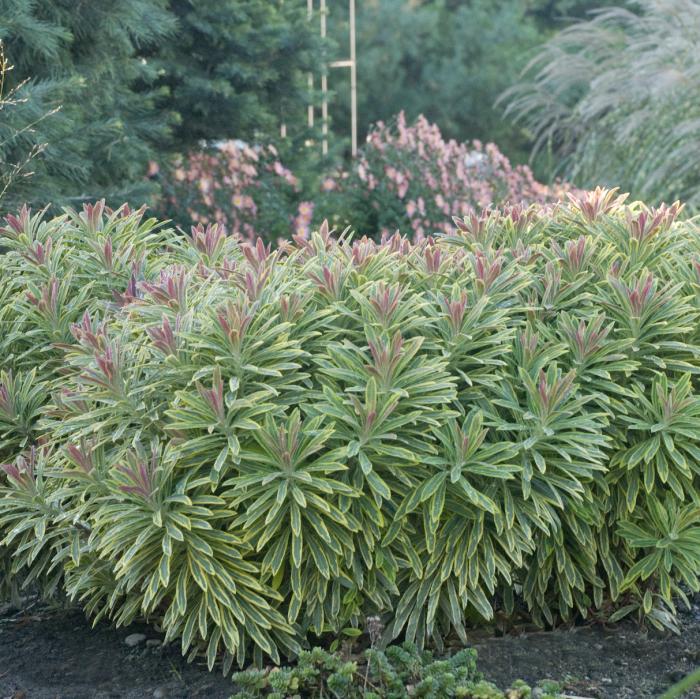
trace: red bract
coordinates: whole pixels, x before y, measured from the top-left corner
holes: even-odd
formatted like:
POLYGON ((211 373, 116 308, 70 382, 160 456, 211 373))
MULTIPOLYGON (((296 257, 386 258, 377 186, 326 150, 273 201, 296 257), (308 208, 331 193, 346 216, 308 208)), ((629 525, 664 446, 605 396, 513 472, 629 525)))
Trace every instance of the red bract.
POLYGON ((211 260, 215 259, 222 248, 226 233, 224 226, 219 224, 207 224, 206 227, 201 223, 191 227, 191 234, 192 242, 197 251, 207 256, 211 260))
POLYGON ((177 309, 184 309, 186 302, 187 278, 186 270, 182 267, 178 266, 170 270, 160 272, 160 279, 156 282, 151 283, 147 282, 142 282, 141 287, 148 296, 156 303, 177 309))
POLYGON ((0 464, 0 469, 19 487, 26 490, 33 490, 35 486, 36 475, 35 470, 37 458, 36 448, 32 447, 26 456, 21 454, 14 463, 8 463, 0 464))
POLYGON ((333 265, 330 267, 324 265, 321 270, 320 274, 315 272, 309 272, 308 276, 312 279, 321 293, 329 299, 339 300, 342 289, 344 278, 343 271, 339 265, 333 265))
POLYGON ((175 337, 171 326, 167 316, 163 315, 162 325, 159 327, 148 328, 146 331, 155 346, 167 355, 176 353, 177 346, 175 337))
POLYGON ((401 299, 401 288, 397 285, 390 286, 383 282, 379 282, 376 288, 370 296, 369 300, 375 312, 377 317, 383 325, 388 326, 390 321, 396 310, 401 299))
POLYGON ((106 346, 107 340, 104 325, 98 325, 94 324, 87 310, 83 315, 82 320, 78 323, 72 324, 70 328, 71 333, 77 342, 91 350, 100 351, 106 346))
POLYGON ((116 466, 116 471, 125 477, 125 483, 119 485, 119 489, 122 493, 135 496, 146 501, 151 501, 156 487, 154 479, 158 463, 158 454, 154 451, 149 461, 136 457, 132 454, 129 454, 127 464, 121 464, 116 466))
POLYGON ((372 357, 372 363, 366 366, 368 373, 379 380, 382 385, 388 385, 395 371, 402 356, 402 352, 404 345, 404 340, 399 332, 396 332, 390 340, 383 339, 379 339, 374 340, 368 339, 367 343, 372 357))
POLYGON ((28 246, 22 256, 30 262, 38 266, 45 265, 51 253, 52 247, 52 240, 49 236, 44 244, 38 241, 28 246))
POLYGON ((85 474, 89 474, 94 468, 93 454, 94 448, 94 444, 85 442, 85 440, 81 440, 80 448, 72 444, 66 444, 66 452, 71 462, 81 471, 85 474))
POLYGON ((217 312, 217 318, 219 325, 232 349, 239 351, 241 343, 254 316, 249 311, 248 304, 242 301, 229 301, 224 308, 217 312))
POLYGON ((102 229, 103 221, 103 215, 105 212, 105 200, 103 199, 93 204, 84 204, 82 213, 79 214, 80 217, 86 224, 88 231, 94 233, 102 229))
POLYGON ((222 422, 225 418, 224 391, 223 381, 218 367, 214 372, 211 389, 206 388, 198 382, 196 383, 197 391, 216 417, 222 422))
POLYGON ((587 222, 593 222, 600 216, 614 211, 621 207, 628 196, 627 194, 617 195, 618 188, 608 190, 601 187, 596 187, 596 189, 588 192, 578 192, 574 193, 568 192, 567 196, 575 208, 579 210, 587 222))
POLYGON ((468 302, 467 294, 463 291, 458 298, 450 300, 446 295, 440 301, 443 312, 447 315, 452 330, 456 333, 461 329, 468 302))
POLYGON ((0 229, 0 234, 8 238, 17 240, 23 234, 31 237, 31 225, 32 221, 31 210, 25 205, 23 205, 18 215, 8 214, 5 218, 6 226, 0 229))
POLYGON ((376 252, 377 248, 376 244, 373 240, 369 239, 364 235, 363 238, 357 241, 354 241, 352 245, 352 261, 355 266, 361 269, 373 257, 376 252))

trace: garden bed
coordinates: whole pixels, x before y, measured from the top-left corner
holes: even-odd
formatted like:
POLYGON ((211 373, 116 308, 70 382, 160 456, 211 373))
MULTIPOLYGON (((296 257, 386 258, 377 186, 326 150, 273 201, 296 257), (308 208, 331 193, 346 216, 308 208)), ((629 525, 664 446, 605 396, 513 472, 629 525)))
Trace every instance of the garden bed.
MULTIPOLYGON (((155 644, 158 634, 145 627, 115 630, 103 623, 92 629, 81 613, 76 611, 42 609, 0 619, 0 699, 125 699, 193 697, 226 698, 232 691, 231 681, 218 673, 209 673, 204 664, 189 664, 180 656, 178 644, 165 647, 155 644), (133 633, 144 633, 147 638, 131 648, 124 641, 133 633)), ((479 653, 479 668, 487 679, 505 687, 519 677, 532 684, 542 679, 564 680, 567 694, 605 699, 655 697, 700 663, 700 599, 692 610, 681 614, 683 630, 680 636, 668 636, 656 632, 644 633, 631 624, 582 626, 571 629, 500 637, 473 637, 479 653)), ((689 696, 700 696, 699 687, 689 696)))

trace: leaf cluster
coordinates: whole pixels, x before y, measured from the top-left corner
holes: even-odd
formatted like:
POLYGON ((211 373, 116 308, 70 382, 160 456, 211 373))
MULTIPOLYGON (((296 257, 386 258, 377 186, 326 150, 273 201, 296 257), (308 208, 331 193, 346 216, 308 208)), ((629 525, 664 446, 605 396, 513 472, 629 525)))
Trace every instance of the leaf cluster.
MULTIPOLYGON (((234 674, 232 679, 239 689, 231 699, 255 699, 261 697, 272 699, 301 696, 318 697, 336 697, 346 699, 406 699, 410 697, 436 698, 457 697, 464 699, 528 699, 532 694, 531 688, 521 681, 516 681, 504 694, 491 683, 483 680, 476 668, 476 651, 472 649, 463 650, 445 659, 437 659, 428 651, 418 652, 413 644, 405 643, 399 646, 390 646, 384 651, 369 648, 356 660, 344 659, 340 653, 330 653, 318 647, 302 653, 294 667, 274 668, 270 670, 250 670, 234 674)), ((542 698, 549 699, 559 696, 553 682, 547 682, 542 685, 542 698)))

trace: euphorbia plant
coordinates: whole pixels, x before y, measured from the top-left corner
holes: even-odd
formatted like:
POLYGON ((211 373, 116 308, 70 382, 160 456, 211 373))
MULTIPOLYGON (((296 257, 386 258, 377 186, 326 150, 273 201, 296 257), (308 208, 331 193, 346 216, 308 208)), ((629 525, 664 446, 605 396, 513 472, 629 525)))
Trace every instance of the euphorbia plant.
POLYGON ((333 236, 327 226, 276 249, 227 237, 218 225, 196 226, 189 237, 172 233, 126 208, 111 212, 99 205, 46 222, 26 210, 3 228, 0 327, 0 549, 3 590, 37 582, 49 592, 61 587, 92 615, 124 624, 142 616, 155 621, 190 654, 205 653, 210 664, 295 654, 309 639, 362 625, 366 616, 380 616, 386 637, 438 644, 453 630, 465 639, 470 623, 519 610, 544 623, 591 614, 638 612, 649 624, 673 626, 673 599, 686 587, 698 590, 698 315, 696 266, 700 245, 689 224, 676 221, 678 207, 651 210, 600 190, 562 205, 466 215, 447 235, 414 243, 397 235, 382 242, 333 236))

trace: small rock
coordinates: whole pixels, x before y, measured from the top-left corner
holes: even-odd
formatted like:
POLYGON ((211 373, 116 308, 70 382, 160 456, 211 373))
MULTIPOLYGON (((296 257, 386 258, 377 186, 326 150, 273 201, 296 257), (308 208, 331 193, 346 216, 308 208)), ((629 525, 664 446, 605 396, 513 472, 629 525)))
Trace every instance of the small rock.
POLYGON ((168 696, 167 690, 161 687, 154 690, 153 695, 154 699, 164 699, 168 696))
POLYGON ((607 677, 600 678, 602 683, 608 685, 612 684, 612 679, 607 677))
POLYGON ((603 644, 599 643, 596 643, 594 646, 596 650, 603 650, 604 647, 603 644))
POLYGON ((131 634, 125 638, 124 642, 127 646, 131 647, 135 647, 146 640, 146 635, 141 633, 135 633, 131 634))
POLYGON ((162 645, 161 641, 158 639, 148 639, 146 642, 146 646, 149 647, 158 647, 162 645))

